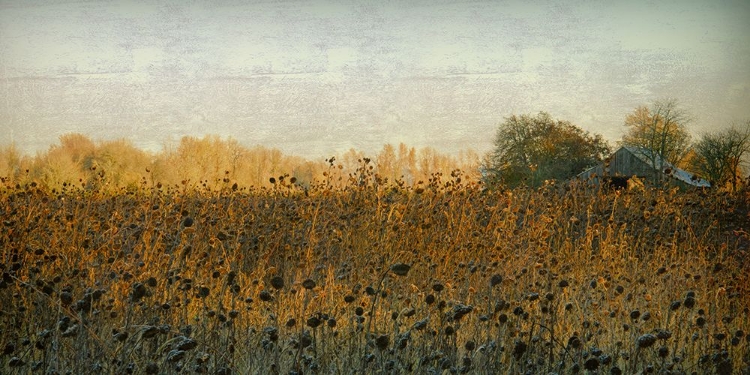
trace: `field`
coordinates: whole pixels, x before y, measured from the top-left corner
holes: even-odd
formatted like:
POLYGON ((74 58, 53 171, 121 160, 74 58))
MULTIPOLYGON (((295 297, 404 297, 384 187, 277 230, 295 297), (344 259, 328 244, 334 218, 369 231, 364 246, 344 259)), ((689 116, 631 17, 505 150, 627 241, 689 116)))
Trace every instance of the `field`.
POLYGON ((501 374, 574 373, 737 374, 750 372, 750 290, 747 197, 712 192, 661 190, 612 191, 584 185, 548 185, 538 189, 484 190, 480 184, 462 180, 461 172, 437 176, 413 187, 379 180, 365 164, 341 186, 334 187, 335 167, 325 180, 303 188, 286 175, 274 178, 274 188, 239 188, 228 181, 223 188, 210 190, 199 186, 148 186, 108 192, 70 186, 61 191, 35 186, 3 186, 1 193, 0 369, 2 374, 72 374, 95 373, 136 374, 252 374, 453 373, 501 374))

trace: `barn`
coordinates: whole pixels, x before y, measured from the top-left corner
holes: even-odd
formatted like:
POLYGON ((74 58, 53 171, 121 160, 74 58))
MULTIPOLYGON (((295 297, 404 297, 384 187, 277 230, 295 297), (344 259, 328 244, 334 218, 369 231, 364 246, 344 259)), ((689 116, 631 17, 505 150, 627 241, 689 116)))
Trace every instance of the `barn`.
POLYGON ((677 186, 683 189, 692 188, 705 188, 710 187, 710 183, 694 174, 674 166, 659 156, 655 157, 657 168, 652 167, 651 159, 651 151, 647 149, 629 146, 623 146, 600 164, 584 171, 577 176, 579 180, 598 182, 604 180, 617 187, 626 187, 628 179, 634 176, 643 181, 657 181, 661 179, 671 186, 677 186))

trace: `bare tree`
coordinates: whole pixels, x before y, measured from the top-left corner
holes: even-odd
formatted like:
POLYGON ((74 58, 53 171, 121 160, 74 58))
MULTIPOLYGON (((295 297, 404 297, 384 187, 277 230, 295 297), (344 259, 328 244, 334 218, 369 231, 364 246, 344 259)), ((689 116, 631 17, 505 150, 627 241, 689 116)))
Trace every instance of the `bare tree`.
POLYGON ((742 178, 743 166, 743 158, 750 153, 750 121, 741 127, 733 126, 722 131, 704 134, 694 147, 697 156, 693 164, 695 169, 709 180, 715 186, 725 186, 730 183, 732 191, 736 190, 742 178))

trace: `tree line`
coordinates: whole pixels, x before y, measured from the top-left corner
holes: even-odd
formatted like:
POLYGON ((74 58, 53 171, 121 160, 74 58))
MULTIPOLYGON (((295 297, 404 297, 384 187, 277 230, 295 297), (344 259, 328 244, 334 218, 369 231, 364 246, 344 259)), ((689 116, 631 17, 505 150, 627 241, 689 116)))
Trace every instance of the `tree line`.
MULTIPOLYGON (((208 189, 218 189, 236 184, 241 187, 272 187, 271 177, 288 176, 302 186, 325 180, 332 184, 345 185, 349 175, 361 167, 367 155, 362 151, 350 149, 345 153, 321 160, 309 160, 295 155, 286 155, 278 149, 261 146, 248 147, 231 138, 225 139, 212 135, 201 137, 184 136, 176 145, 166 145, 161 152, 151 153, 137 148, 128 140, 109 140, 96 142, 83 134, 73 133, 59 136, 59 142, 45 151, 32 156, 22 154, 14 144, 0 148, 0 176, 5 184, 16 185, 35 183, 58 190, 68 186, 90 189, 107 189, 136 188, 140 186, 179 186, 190 185, 208 189)), ((421 181, 427 182, 434 173, 449 174, 458 168, 477 180, 480 155, 470 149, 455 155, 443 154, 431 147, 415 148, 402 143, 397 146, 387 144, 375 155, 369 157, 373 170, 382 181, 397 182, 412 185, 421 181)))
MULTIPOLYGON (((746 158, 750 153, 750 121, 740 125, 734 124, 724 129, 704 133, 694 142, 688 127, 691 119, 686 111, 679 107, 674 99, 654 101, 650 106, 639 106, 624 119, 625 133, 617 146, 630 146, 644 157, 655 170, 662 171, 666 162, 683 169, 688 170, 711 182, 712 186, 735 191, 744 183, 747 172, 746 158)), ((493 150, 485 157, 482 168, 485 181, 493 185, 501 184, 512 187, 521 185, 538 186, 550 180, 566 180, 599 163, 613 151, 612 146, 600 135, 590 133, 567 121, 553 119, 548 113, 542 112, 536 115, 527 114, 510 116, 499 125, 495 137, 493 150)), ((664 181, 652 181, 657 184, 664 181)))
MULTIPOLYGON (((225 140, 212 134, 201 138, 185 136, 175 145, 166 145, 161 152, 151 153, 137 148, 130 141, 121 139, 95 142, 83 134, 73 133, 60 136, 59 143, 34 156, 23 155, 13 144, 0 148, 0 178, 7 184, 27 184, 33 182, 53 188, 73 185, 91 189, 165 185, 195 185, 212 189, 235 183, 241 186, 271 187, 270 177, 288 175, 303 185, 325 180, 343 186, 367 156, 364 152, 352 149, 324 160, 309 160, 295 155, 284 155, 280 150, 261 146, 248 147, 231 138, 225 140)), ((413 185, 421 181, 426 182, 436 173, 446 175, 460 169, 466 177, 482 180, 490 186, 539 186, 550 180, 566 180, 601 162, 613 152, 613 146, 599 134, 592 134, 567 121, 555 119, 547 112, 535 114, 512 115, 499 124, 491 151, 482 157, 471 149, 455 155, 442 154, 430 146, 418 149, 401 143, 397 147, 387 143, 371 158, 373 171, 381 180, 413 185)), ((745 162, 750 152, 750 121, 702 134, 694 141, 688 128, 690 117, 673 99, 666 99, 635 108, 624 120, 625 134, 616 144, 640 150, 655 170, 664 170, 663 162, 686 169, 711 182, 712 186, 735 191, 746 182, 747 166, 745 162)))

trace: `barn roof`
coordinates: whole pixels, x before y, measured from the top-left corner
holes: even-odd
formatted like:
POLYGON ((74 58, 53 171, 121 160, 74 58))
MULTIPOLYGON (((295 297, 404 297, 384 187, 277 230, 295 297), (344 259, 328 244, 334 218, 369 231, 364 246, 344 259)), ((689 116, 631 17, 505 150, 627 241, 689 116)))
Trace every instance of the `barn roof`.
POLYGON ((656 164, 665 166, 665 168, 670 168, 672 172, 668 175, 689 185, 700 187, 709 187, 712 185, 707 181, 698 177, 692 173, 677 167, 667 161, 662 159, 661 155, 657 154, 652 154, 652 151, 646 148, 629 146, 622 146, 636 157, 650 166, 651 164, 650 155, 655 155, 656 164))
MULTIPOLYGON (((696 176, 692 173, 677 167, 667 161, 662 159, 660 155, 656 153, 655 158, 656 163, 670 169, 668 176, 688 185, 698 187, 709 187, 711 186, 709 182, 696 176)), ((642 162, 649 168, 653 168, 651 164, 651 150, 639 147, 627 146, 623 146, 612 154, 620 153, 624 150, 635 157, 642 162)), ((592 174, 592 172, 603 169, 601 165, 590 168, 578 175, 581 176, 587 176, 592 174)))

